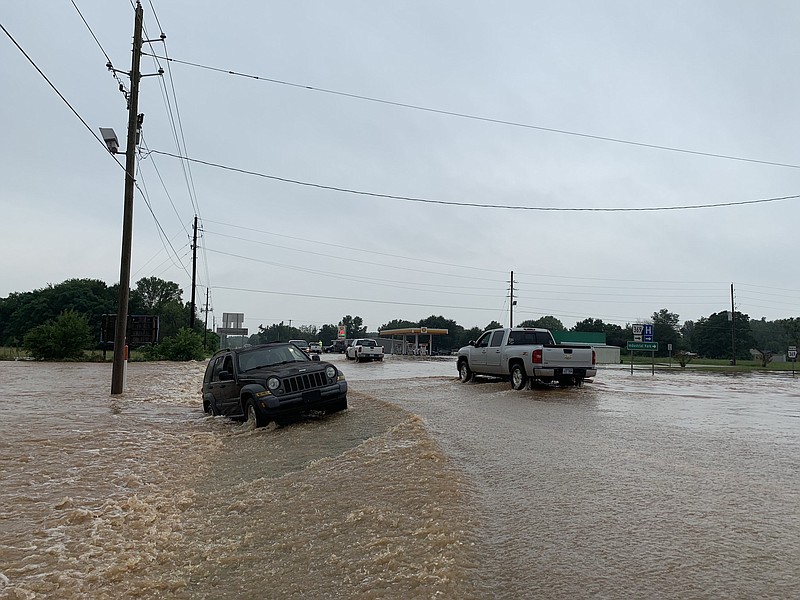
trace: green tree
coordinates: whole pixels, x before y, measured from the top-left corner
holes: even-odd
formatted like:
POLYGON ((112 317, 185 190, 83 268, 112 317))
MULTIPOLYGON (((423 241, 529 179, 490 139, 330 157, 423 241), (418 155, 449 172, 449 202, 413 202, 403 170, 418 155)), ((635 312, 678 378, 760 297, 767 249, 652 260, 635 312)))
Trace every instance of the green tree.
POLYGON ((303 325, 298 328, 300 334, 300 338, 309 341, 317 340, 319 335, 318 328, 314 325, 303 325))
POLYGON ((379 331, 385 330, 398 329, 412 328, 418 326, 418 324, 410 321, 399 319, 393 319, 393 320, 379 327, 379 331))
POLYGON ((695 352, 694 348, 697 348, 695 325, 694 321, 689 320, 684 322, 680 329, 681 336, 680 343, 680 349, 691 352, 695 352))
POLYGON ((463 331, 460 339, 456 345, 458 347, 462 347, 468 345, 470 341, 476 341, 484 331, 478 327, 473 327, 463 331))
POLYGON ((433 346, 430 351, 439 350, 449 351, 457 346, 458 341, 461 337, 464 328, 454 321, 441 316, 432 315, 419 322, 419 326, 434 329, 447 329, 448 333, 444 335, 438 335, 432 336, 433 346))
POLYGON ((492 320, 484 329, 484 331, 495 329, 498 329, 504 327, 499 322, 492 320))
POLYGON ((289 337, 283 332, 286 328, 283 322, 278 323, 280 324, 273 324, 267 327, 262 324, 259 325, 258 332, 250 335, 249 340, 250 344, 254 345, 277 341, 288 341, 289 337))
POLYGON ((769 351, 774 354, 781 353, 785 351, 790 344, 788 332, 784 323, 780 321, 767 321, 765 317, 760 320, 754 320, 750 321, 751 329, 755 343, 754 347, 760 351, 769 351))
POLYGON ((604 332, 604 324, 601 319, 588 318, 576 323, 576 325, 569 330, 575 332, 595 332, 600 333, 604 332))
POLYGON ((800 318, 789 318, 787 319, 783 319, 778 321, 784 329, 786 333, 786 340, 788 345, 800 345, 800 318))
POLYGON ((23 346, 35 359, 46 360, 77 359, 82 357, 83 351, 93 343, 87 317, 71 310, 66 310, 54 320, 37 326, 30 330, 25 336, 23 342, 23 346))
POLYGON ((161 340, 175 336, 179 330, 189 325, 191 306, 185 305, 179 301, 168 301, 159 305, 158 309, 151 313, 159 316, 159 334, 161 340))
POLYGON ((363 319, 359 316, 354 317, 347 315, 342 318, 340 325, 345 326, 347 339, 359 338, 365 336, 367 332, 367 328, 363 324, 363 319))
POLYGON ((677 351, 679 347, 680 337, 678 322, 679 322, 679 315, 675 313, 671 313, 666 309, 661 309, 652 315, 654 341, 659 342, 659 349, 656 355, 661 356, 669 356, 669 348, 668 344, 672 344, 673 351, 677 351))
POLYGON ((606 336, 606 344, 622 348, 626 346, 627 339, 631 339, 627 334, 625 329, 618 325, 611 323, 604 323, 603 330, 606 336))
POLYGON ((167 303, 182 303, 182 290, 177 283, 165 280, 155 277, 147 277, 137 281, 135 289, 135 293, 141 298, 142 305, 148 314, 159 314, 161 307, 167 303))
POLYGON ((102 314, 115 312, 117 299, 113 292, 104 282, 94 279, 69 279, 61 283, 29 292, 10 294, 8 298, 0 300, 0 342, 7 343, 11 338, 22 339, 27 332, 37 326, 53 320, 66 310, 73 310, 87 317, 91 332, 99 334, 102 314))
POLYGON ((552 331, 562 331, 567 330, 560 320, 553 316, 548 315, 535 320, 525 320, 517 326, 520 327, 543 328, 552 331))
POLYGON ((731 359, 732 330, 735 332, 736 359, 750 359, 749 351, 755 345, 750 328, 748 315, 736 311, 735 316, 734 328, 728 318, 728 311, 723 311, 713 314, 706 318, 700 318, 695 326, 695 331, 697 347, 695 351, 703 357, 721 359, 731 359))
POLYGON ((338 335, 338 326, 331 324, 326 324, 321 327, 318 335, 323 344, 328 344, 337 339, 338 335))

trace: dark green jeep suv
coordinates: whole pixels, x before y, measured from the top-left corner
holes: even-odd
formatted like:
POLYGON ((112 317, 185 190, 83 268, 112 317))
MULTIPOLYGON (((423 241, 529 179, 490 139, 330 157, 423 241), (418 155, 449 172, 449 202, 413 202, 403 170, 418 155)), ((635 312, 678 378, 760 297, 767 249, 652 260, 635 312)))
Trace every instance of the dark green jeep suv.
POLYGON ((261 427, 272 421, 279 423, 287 419, 312 411, 331 413, 347 409, 347 383, 343 374, 332 364, 319 360, 319 356, 310 356, 292 344, 278 342, 243 348, 220 350, 210 359, 203 380, 203 408, 208 413, 250 421, 255 427, 261 427))

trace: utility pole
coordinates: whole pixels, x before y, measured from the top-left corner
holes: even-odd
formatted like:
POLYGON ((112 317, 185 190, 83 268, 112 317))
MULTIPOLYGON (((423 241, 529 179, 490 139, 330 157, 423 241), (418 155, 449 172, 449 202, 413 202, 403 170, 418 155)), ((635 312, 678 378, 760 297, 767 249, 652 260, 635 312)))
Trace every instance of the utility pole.
POLYGON ((130 280, 132 245, 133 206, 135 181, 134 177, 136 156, 135 152, 138 133, 138 106, 143 20, 143 11, 141 4, 137 2, 135 16, 134 37, 130 75, 131 87, 128 105, 129 113, 126 152, 126 163, 122 244, 118 305, 115 330, 111 395, 123 393, 126 357, 126 334, 128 318, 128 305, 130 289, 130 280))
POLYGON ((514 327, 513 322, 513 310, 516 303, 514 299, 514 273, 515 272, 511 271, 510 276, 510 308, 509 327, 512 328, 514 327))
POLYGON ((732 282, 731 287, 731 324, 732 346, 732 365, 736 366, 736 359, 735 336, 735 321, 734 298, 734 285, 732 282))
POLYGON ((193 229, 193 242, 192 246, 193 250, 192 271, 191 303, 190 324, 190 330, 194 330, 195 320, 196 282, 197 247, 198 218, 195 214, 193 229))
POLYGON ((208 346, 207 345, 207 335, 208 329, 207 325, 209 308, 209 296, 210 290, 207 286, 206 291, 206 302, 205 306, 204 335, 204 347, 208 346))

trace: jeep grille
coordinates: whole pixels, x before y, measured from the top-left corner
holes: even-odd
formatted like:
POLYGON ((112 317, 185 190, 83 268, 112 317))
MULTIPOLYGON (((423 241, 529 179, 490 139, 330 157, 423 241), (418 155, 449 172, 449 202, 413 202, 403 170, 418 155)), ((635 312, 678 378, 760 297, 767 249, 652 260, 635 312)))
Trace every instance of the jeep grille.
POLYGON ((284 393, 292 393, 321 387, 327 384, 325 373, 322 370, 316 372, 289 377, 282 379, 284 393))

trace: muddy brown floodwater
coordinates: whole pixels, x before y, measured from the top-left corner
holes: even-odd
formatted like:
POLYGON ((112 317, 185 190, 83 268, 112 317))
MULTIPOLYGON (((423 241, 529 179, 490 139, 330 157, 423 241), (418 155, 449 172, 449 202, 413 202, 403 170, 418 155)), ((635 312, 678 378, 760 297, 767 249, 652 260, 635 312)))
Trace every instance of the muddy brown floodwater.
POLYGON ((650 374, 606 367, 584 388, 512 391, 508 383, 489 380, 459 384, 453 361, 388 358, 382 363, 356 364, 332 356, 350 382, 350 409, 338 415, 256 430, 224 418, 203 415, 199 390, 204 364, 132 363, 125 395, 109 398, 110 365, 0 362, 0 598, 312 598, 800 598, 800 380, 786 375, 712 375, 680 370, 650 374))

